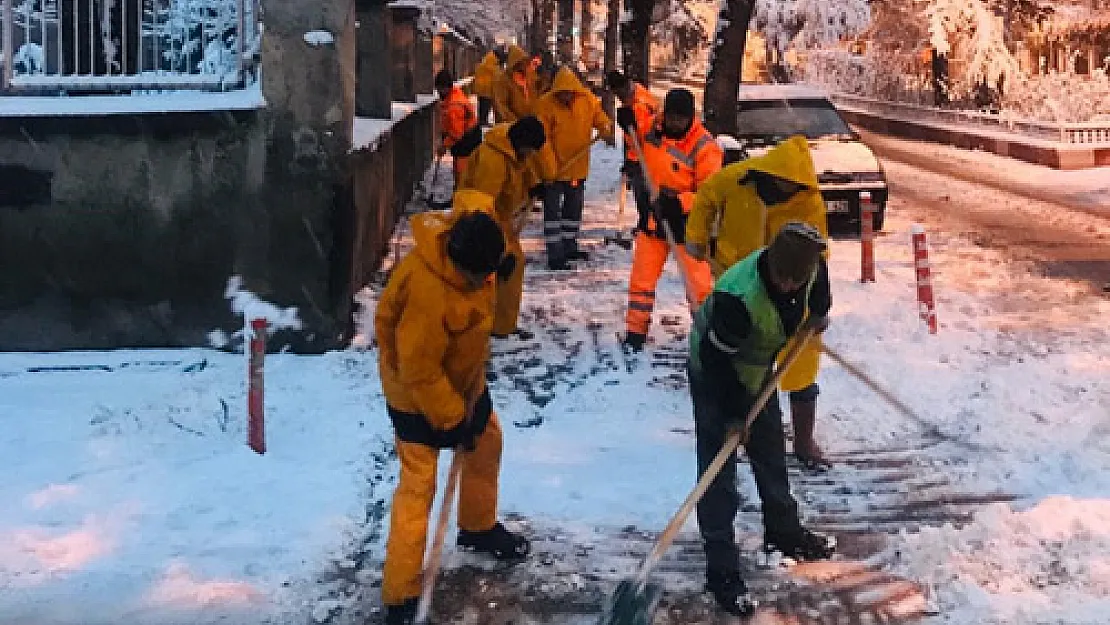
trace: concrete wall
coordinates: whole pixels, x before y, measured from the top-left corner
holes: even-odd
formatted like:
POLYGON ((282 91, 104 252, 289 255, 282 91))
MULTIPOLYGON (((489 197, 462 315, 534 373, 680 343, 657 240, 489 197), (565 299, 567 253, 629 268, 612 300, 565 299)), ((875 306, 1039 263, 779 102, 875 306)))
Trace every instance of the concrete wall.
MULTIPOLYGON (((0 117, 0 350, 41 350, 206 345, 210 330, 237 331, 242 325, 223 295, 230 277, 240 276, 244 288, 273 303, 298 309, 304 330, 276 334, 269 348, 313 352, 345 345, 352 333, 352 295, 365 285, 383 257, 396 220, 431 159, 435 124, 434 106, 410 114, 370 151, 351 152, 356 98, 355 0, 263 0, 265 28, 262 50, 264 108, 258 110, 67 117, 0 117), (306 31, 330 31, 335 42, 327 44, 305 42, 306 31)), ((364 67, 376 67, 379 80, 390 81, 391 66, 364 59, 364 67)), ((421 57, 431 78, 431 45, 421 57)))
POLYGON ((0 199, 0 349, 106 348, 121 345, 186 345, 203 343, 206 331, 232 322, 221 295, 228 278, 251 251, 249 237, 258 214, 256 198, 264 182, 266 155, 265 127, 257 112, 170 115, 124 115, 93 118, 0 118, 0 188, 25 190, 0 199))
POLYGON ((272 348, 287 344, 300 351, 316 351, 344 343, 350 330, 350 297, 335 268, 343 262, 342 235, 336 228, 337 207, 352 202, 348 155, 353 127, 355 50, 353 0, 263 0, 266 22, 262 56, 266 108, 258 111, 202 113, 0 118, 0 188, 18 188, 0 195, 0 350, 204 345, 208 331, 241 327, 222 294, 230 276, 242 276, 244 287, 277 304, 298 307, 306 331, 277 337, 272 348), (313 46, 304 40, 305 31, 326 30, 334 35, 334 44, 313 46))

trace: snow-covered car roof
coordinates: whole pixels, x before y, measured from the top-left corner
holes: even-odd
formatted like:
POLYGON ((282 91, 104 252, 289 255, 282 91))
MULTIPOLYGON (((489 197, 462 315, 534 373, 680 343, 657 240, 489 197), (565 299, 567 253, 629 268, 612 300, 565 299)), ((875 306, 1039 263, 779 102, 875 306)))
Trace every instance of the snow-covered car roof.
POLYGON ((794 99, 828 99, 828 93, 819 88, 811 85, 801 84, 741 84, 738 93, 738 99, 742 101, 747 100, 771 100, 794 99))

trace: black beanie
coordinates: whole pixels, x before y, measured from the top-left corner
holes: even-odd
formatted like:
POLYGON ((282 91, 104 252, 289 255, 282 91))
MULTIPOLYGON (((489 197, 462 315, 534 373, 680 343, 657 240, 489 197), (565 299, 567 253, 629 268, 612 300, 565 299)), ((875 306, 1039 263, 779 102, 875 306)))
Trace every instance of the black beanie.
POLYGON ((446 69, 441 69, 436 75, 434 81, 434 86, 437 88, 449 88, 453 87, 455 81, 450 71, 446 69))
POLYGON ((546 141, 546 137, 544 128, 541 122, 535 116, 528 116, 519 120, 512 125, 508 132, 509 139, 512 146, 517 152, 524 148, 531 148, 535 150, 542 148, 546 141))
POLYGON ((461 269, 483 275, 487 275, 496 271, 500 264, 505 250, 505 240, 500 228, 491 216, 482 212, 470 212, 460 217, 448 232, 447 253, 452 262, 461 269))
POLYGON ((675 114, 693 118, 695 114, 695 101, 693 93, 689 90, 680 88, 671 90, 666 94, 664 104, 664 115, 669 114, 675 114))

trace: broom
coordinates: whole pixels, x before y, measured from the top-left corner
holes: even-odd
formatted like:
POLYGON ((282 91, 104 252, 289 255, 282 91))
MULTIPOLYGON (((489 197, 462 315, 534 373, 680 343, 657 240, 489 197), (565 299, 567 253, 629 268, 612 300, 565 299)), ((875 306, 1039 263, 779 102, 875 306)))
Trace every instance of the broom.
POLYGON ((654 613, 662 594, 661 586, 648 583, 648 578, 700 500, 726 463, 733 460, 738 446, 747 441, 752 424, 775 392, 783 374, 799 356, 803 349, 815 335, 814 328, 806 327, 797 336, 781 363, 763 385, 742 426, 731 432, 720 450, 698 482, 658 538, 652 550, 644 559, 636 576, 619 582, 616 591, 606 605, 598 622, 599 625, 651 625, 654 613))

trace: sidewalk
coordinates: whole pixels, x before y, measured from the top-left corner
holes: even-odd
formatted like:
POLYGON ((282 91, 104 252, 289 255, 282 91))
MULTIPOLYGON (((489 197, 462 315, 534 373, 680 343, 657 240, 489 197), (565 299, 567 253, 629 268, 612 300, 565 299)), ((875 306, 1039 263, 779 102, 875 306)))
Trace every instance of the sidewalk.
POLYGON ((1110 167, 1104 167, 1073 171, 1063 171, 977 150, 968 150, 934 143, 897 138, 857 128, 864 141, 880 159, 892 160, 968 182, 985 185, 1037 200, 1055 204, 1101 217, 1110 217, 1110 167))

